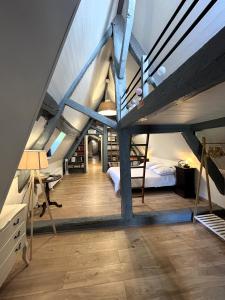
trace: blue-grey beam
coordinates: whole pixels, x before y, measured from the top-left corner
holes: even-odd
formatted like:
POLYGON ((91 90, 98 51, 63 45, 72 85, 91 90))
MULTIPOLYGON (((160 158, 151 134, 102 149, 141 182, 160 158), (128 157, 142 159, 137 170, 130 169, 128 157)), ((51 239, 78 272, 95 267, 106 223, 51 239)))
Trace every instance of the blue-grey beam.
POLYGON ((35 146, 34 144, 35 149, 43 149, 46 144, 48 141, 57 125, 59 119, 63 112, 65 103, 65 100, 71 96, 76 88, 83 77, 85 73, 91 64, 100 52, 102 48, 107 42, 112 35, 112 27, 110 26, 99 43, 98 44, 89 58, 85 64, 76 78, 72 83, 69 88, 66 92, 62 100, 61 99, 59 110, 55 116, 49 121, 44 133, 43 134, 37 142, 35 146))
POLYGON ((112 23, 113 37, 113 45, 114 61, 115 67, 117 74, 118 78, 119 76, 119 68, 120 60, 121 48, 123 39, 123 35, 125 24, 125 22, 122 16, 123 15, 116 15, 112 23))
POLYGON ((65 102, 65 105, 69 106, 69 107, 82 113, 88 116, 93 119, 98 121, 114 129, 118 128, 117 127, 117 123, 115 121, 108 118, 102 115, 95 111, 90 108, 80 104, 73 100, 69 99, 68 98, 65 102))
MULTIPOLYGON (((208 158, 207 161, 208 165, 208 169, 209 175, 214 182, 216 186, 220 193, 224 195, 225 193, 225 180, 223 176, 211 158, 208 158)), ((201 161, 202 145, 199 140, 194 133, 195 132, 190 131, 186 131, 182 133, 182 135, 194 154, 199 159, 197 160, 201 161)))
POLYGON ((91 128, 95 130, 96 130, 97 133, 101 135, 103 135, 103 131, 96 126, 92 125, 91 128))
POLYGON ((192 129, 195 131, 200 131, 206 129, 214 128, 225 127, 225 117, 221 117, 223 118, 220 118, 212 120, 199 123, 193 124, 192 125, 192 129))
POLYGON ((116 101, 117 117, 117 122, 119 122, 121 118, 121 94, 122 96, 125 90, 125 84, 126 84, 124 79, 119 79, 117 75, 117 73, 115 67, 115 60, 111 65, 112 70, 113 74, 114 81, 115 87, 115 97, 116 101))
POLYGON ((122 14, 122 12, 124 4, 124 0, 120 0, 118 1, 117 14, 120 15, 122 14))
POLYGON ((55 129, 64 109, 64 102, 61 102, 60 106, 59 104, 59 109, 57 113, 54 117, 49 120, 43 132, 40 137, 35 143, 32 147, 33 150, 43 150, 46 145, 49 139, 53 133, 55 129))
POLYGON ((58 104, 48 92, 45 95, 44 101, 43 101, 41 109, 37 118, 37 121, 41 115, 55 116, 57 113, 59 109, 58 104))
POLYGON ((58 121, 56 127, 58 130, 62 131, 67 135, 73 136, 75 135, 79 135, 80 133, 80 131, 74 127, 61 115, 61 116, 58 121))
POLYGON ((123 15, 117 15, 112 23, 113 33, 113 46, 114 52, 113 50, 114 55, 113 62, 111 65, 112 70, 114 79, 115 87, 115 94, 117 113, 117 121, 119 122, 121 118, 121 98, 125 91, 126 87, 126 79, 125 77, 121 79, 118 74, 119 70, 119 64, 121 49, 121 47, 123 39, 123 33, 125 25, 125 22, 122 16, 123 15))
POLYGON ((119 78, 124 78, 125 74, 127 58, 129 49, 129 45, 132 31, 134 16, 135 10, 136 0, 127 0, 127 9, 126 13, 125 24, 121 49, 120 56, 118 74, 119 78))
POLYGON ((103 38, 100 41, 92 53, 87 61, 84 65, 76 78, 73 82, 68 90, 65 95, 64 98, 70 98, 81 80, 89 67, 100 52, 103 46, 108 42, 109 38, 111 38, 112 34, 112 27, 110 26, 104 34, 103 38))
MULTIPOLYGON (((147 55, 146 53, 141 46, 133 34, 131 36, 129 47, 129 51, 136 62, 140 67, 141 65, 141 59, 143 55, 147 55)), ((156 85, 156 84, 153 78, 149 76, 147 80, 149 84, 151 84, 155 89, 156 85)))
POLYGON ((108 141, 108 136, 107 127, 105 124, 103 127, 103 131, 102 148, 103 151, 102 156, 103 160, 102 167, 103 172, 106 173, 108 168, 108 153, 107 149, 108 141))
POLYGON ((121 212, 122 216, 127 223, 128 221, 132 219, 133 215, 132 206, 132 199, 131 178, 130 157, 130 140, 131 136, 128 130, 124 129, 123 129, 119 131, 119 142, 120 164, 120 182, 121 204, 121 212))
POLYGON ((63 98, 60 103, 60 108, 58 112, 53 119, 50 120, 48 124, 48 128, 46 128, 44 136, 40 139, 35 147, 40 147, 40 144, 46 144, 48 140, 52 134, 57 125, 57 123, 64 109, 65 101, 65 99, 69 98, 71 96, 83 77, 85 73, 91 64, 100 52, 102 48, 107 42, 112 35, 112 27, 110 26, 99 43, 98 44, 89 58, 85 64, 82 68, 75 80, 72 83, 69 88, 66 92, 63 98), (47 133, 49 133, 48 135, 47 137, 47 133))
POLYGON ((224 81, 225 79, 225 71, 224 73, 225 65, 225 28, 224 28, 218 33, 174 72, 143 100, 143 105, 140 109, 136 107, 125 116, 120 122, 119 126, 122 128, 127 127, 144 117, 148 115, 154 115, 162 109, 166 109, 170 105, 178 103, 182 100, 185 101, 202 92, 224 81))
POLYGON ((144 125, 135 125, 130 127, 129 130, 131 134, 144 134, 148 133, 155 134, 165 133, 182 132, 186 130, 191 130, 191 125, 181 124, 149 124, 144 125))
POLYGON ((74 142, 68 151, 64 158, 71 159, 71 157, 72 157, 74 153, 77 149, 84 138, 88 131, 92 125, 93 123, 93 119, 90 119, 85 126, 80 135, 77 140, 76 138, 74 142))

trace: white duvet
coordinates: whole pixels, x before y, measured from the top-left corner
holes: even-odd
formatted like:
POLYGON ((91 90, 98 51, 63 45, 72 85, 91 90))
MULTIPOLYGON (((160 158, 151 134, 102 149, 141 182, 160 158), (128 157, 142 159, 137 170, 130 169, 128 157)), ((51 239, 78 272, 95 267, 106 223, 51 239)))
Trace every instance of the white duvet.
MULTIPOLYGON (((174 186, 176 183, 176 178, 175 174, 165 175, 159 175, 150 169, 146 168, 145 181, 145 187, 155 187, 174 186)), ((108 176, 110 176, 114 184, 115 192, 117 193, 120 189, 120 168, 118 167, 110 167, 107 172, 108 176)), ((134 177, 143 176, 143 169, 137 169, 139 168, 135 169, 131 169, 131 177, 134 177)), ((133 188, 137 188, 142 186, 142 179, 138 178, 136 179, 132 179, 132 186, 133 188)))

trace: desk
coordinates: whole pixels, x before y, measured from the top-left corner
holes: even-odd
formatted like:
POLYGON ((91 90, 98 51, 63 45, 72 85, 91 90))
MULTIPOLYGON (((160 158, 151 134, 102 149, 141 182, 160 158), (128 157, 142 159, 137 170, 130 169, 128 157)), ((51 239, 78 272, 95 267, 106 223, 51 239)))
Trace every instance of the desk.
MULTIPOLYGON (((63 177, 60 175, 50 175, 47 177, 43 177, 42 180, 43 183, 45 188, 45 191, 48 203, 50 204, 48 205, 53 205, 60 208, 61 206, 62 208, 62 204, 60 204, 55 201, 51 201, 50 198, 50 188, 49 183, 57 181, 61 179, 63 177)), ((42 211, 40 215, 41 218, 44 214, 46 210, 46 204, 45 202, 41 205, 42 207, 42 211)))

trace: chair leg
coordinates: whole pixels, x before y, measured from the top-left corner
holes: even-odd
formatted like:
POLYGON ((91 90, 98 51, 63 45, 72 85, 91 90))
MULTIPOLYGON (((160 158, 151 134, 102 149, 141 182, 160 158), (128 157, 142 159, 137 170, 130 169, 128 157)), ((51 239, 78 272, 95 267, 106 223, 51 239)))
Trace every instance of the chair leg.
POLYGON ((39 182, 41 186, 42 191, 45 201, 49 216, 52 223, 53 231, 55 235, 57 233, 56 230, 55 224, 51 213, 51 209, 50 209, 49 205, 45 191, 43 183, 41 178, 40 175, 39 171, 36 171, 36 174, 39 182))

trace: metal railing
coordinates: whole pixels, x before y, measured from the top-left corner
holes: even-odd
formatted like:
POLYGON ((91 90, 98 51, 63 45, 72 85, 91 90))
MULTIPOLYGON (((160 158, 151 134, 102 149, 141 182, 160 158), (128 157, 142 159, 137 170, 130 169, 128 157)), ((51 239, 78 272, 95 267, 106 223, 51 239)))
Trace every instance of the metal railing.
POLYGON ((145 58, 143 63, 147 63, 147 67, 142 71, 140 66, 133 78, 126 89, 121 99, 121 105, 120 109, 122 114, 126 108, 128 109, 132 100, 135 98, 136 94, 135 88, 141 87, 143 92, 143 86, 139 86, 143 76, 147 74, 147 78, 142 84, 146 84, 153 76, 163 64, 174 52, 181 44, 184 40, 193 30, 204 17, 210 10, 217 1, 218 0, 211 0, 189 27, 167 53, 157 66, 151 70, 152 65, 160 55, 165 48, 181 26, 187 18, 190 15, 194 8, 200 0, 194 0, 184 13, 174 28, 153 57, 150 60, 150 57, 159 44, 162 38, 171 26, 171 25, 181 10, 187 0, 182 0, 171 17, 161 33, 145 58))

